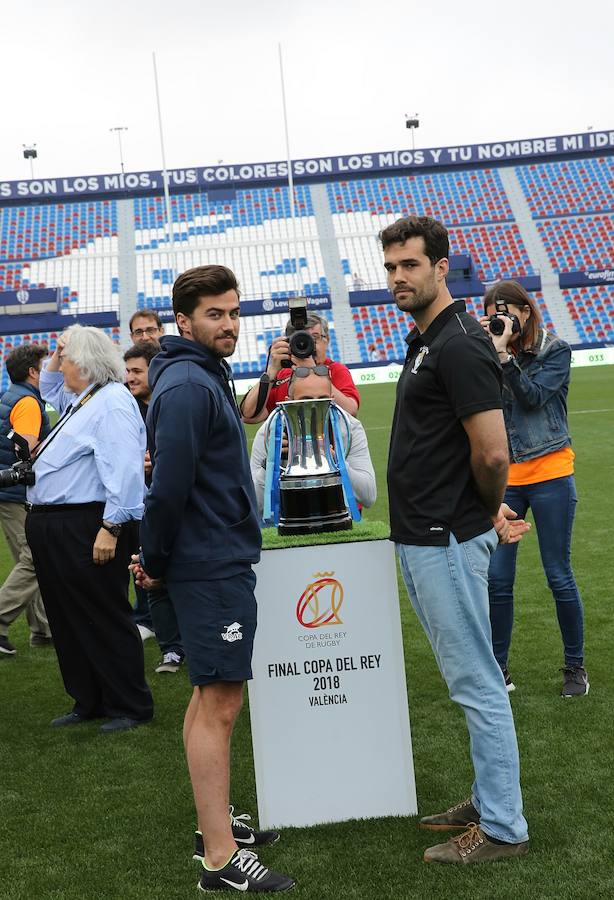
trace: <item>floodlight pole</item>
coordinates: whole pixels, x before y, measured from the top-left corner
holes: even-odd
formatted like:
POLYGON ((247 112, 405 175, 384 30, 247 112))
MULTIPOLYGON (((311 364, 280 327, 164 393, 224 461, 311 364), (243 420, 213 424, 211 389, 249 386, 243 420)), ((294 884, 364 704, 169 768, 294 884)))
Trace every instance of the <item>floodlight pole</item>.
POLYGON ((288 120, 287 115, 285 86, 283 62, 282 47, 281 43, 278 43, 278 51, 280 74, 283 113, 288 176, 289 199, 290 205, 290 214, 292 225, 292 233, 294 244, 297 296, 302 296, 304 292, 300 271, 297 236, 297 229, 294 196, 294 185, 292 164, 290 148, 288 120))
POLYGON ((126 131, 129 129, 124 126, 116 126, 109 129, 110 132, 116 132, 118 139, 120 160, 121 172, 123 174, 125 173, 122 144, 121 133, 122 131, 126 131))
POLYGON ((156 55, 154 51, 152 54, 158 119, 162 161, 163 183, 167 223, 169 238, 171 262, 171 280, 174 281, 176 272, 176 262, 174 242, 172 217, 169 188, 169 180, 166 165, 165 151, 163 130, 161 109, 156 60, 156 55))

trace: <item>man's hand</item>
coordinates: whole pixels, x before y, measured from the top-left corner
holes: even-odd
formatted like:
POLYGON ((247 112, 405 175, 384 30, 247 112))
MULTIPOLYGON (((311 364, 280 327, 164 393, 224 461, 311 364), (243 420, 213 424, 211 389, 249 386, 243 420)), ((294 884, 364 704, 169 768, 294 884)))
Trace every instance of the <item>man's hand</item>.
POLYGON ((499 543, 515 543, 521 540, 522 536, 531 529, 531 524, 522 519, 517 519, 517 513, 510 508, 506 503, 502 503, 498 512, 497 516, 493 517, 492 521, 499 538, 499 543))
POLYGON ((93 562, 98 565, 104 565, 114 558, 117 542, 117 538, 112 535, 104 528, 100 528, 97 534, 93 548, 93 562))
POLYGON ((276 379, 279 372, 282 367, 282 361, 290 358, 290 354, 289 341, 284 337, 278 337, 272 342, 267 369, 267 373, 272 380, 276 379))
POLYGON ((137 554, 131 556, 131 563, 128 568, 133 573, 137 586, 147 591, 157 589, 161 587, 163 583, 163 579, 154 579, 149 576, 142 567, 139 555, 137 554))
POLYGON ((144 469, 145 477, 147 478, 151 475, 152 471, 152 464, 149 451, 146 451, 144 458, 144 469))

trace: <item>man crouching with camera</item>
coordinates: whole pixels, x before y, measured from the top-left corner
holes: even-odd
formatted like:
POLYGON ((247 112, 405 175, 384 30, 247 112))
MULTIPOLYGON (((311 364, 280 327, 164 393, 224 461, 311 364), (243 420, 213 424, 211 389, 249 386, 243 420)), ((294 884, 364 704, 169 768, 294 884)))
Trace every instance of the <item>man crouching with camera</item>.
POLYGON ((352 416, 356 416, 360 401, 360 396, 349 369, 340 362, 335 362, 328 357, 329 341, 329 330, 326 318, 307 311, 305 298, 290 298, 290 319, 285 330, 285 335, 274 340, 270 348, 266 369, 259 381, 244 397, 241 404, 241 412, 244 422, 251 424, 264 421, 277 403, 288 399, 288 387, 294 366, 308 366, 325 365, 329 370, 332 383, 332 398, 339 407, 352 416))

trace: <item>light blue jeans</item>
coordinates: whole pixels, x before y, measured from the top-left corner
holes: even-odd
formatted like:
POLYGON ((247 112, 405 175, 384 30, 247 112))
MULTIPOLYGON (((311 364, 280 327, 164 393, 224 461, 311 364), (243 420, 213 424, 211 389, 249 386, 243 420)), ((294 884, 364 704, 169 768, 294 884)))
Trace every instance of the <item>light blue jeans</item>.
POLYGON ((491 556, 497 546, 497 534, 493 529, 468 541, 459 544, 451 533, 449 546, 423 546, 396 544, 402 573, 413 606, 431 644, 440 670, 448 686, 450 698, 462 707, 469 731, 471 755, 475 778, 472 788, 472 801, 480 816, 481 826, 487 835, 506 842, 518 843, 528 839, 527 824, 522 812, 518 750, 512 712, 503 676, 492 650, 488 592, 488 571, 491 556))

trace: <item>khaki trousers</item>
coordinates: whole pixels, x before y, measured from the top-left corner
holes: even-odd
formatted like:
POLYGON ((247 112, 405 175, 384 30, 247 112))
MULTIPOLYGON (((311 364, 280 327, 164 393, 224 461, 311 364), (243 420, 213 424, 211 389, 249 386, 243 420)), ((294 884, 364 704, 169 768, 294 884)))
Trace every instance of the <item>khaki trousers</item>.
POLYGON ((15 565, 0 589, 0 635, 6 636, 9 626, 24 610, 32 635, 50 636, 50 629, 40 593, 30 548, 25 537, 25 524, 26 512, 22 504, 10 502, 0 502, 0 525, 11 553, 15 561, 15 565))

